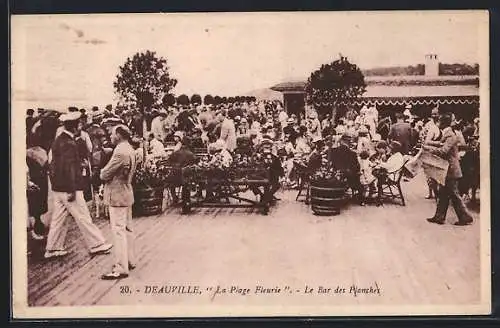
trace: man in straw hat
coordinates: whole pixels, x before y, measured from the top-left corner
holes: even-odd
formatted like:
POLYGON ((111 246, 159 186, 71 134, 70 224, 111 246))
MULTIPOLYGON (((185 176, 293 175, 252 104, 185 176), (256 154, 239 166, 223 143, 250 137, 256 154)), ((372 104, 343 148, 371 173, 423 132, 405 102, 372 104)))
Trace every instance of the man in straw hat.
POLYGON ((445 182, 445 185, 440 188, 438 192, 438 201, 435 213, 432 218, 427 219, 428 222, 439 224, 444 224, 450 200, 458 218, 458 222, 453 224, 460 226, 468 225, 473 222, 473 218, 467 211, 458 191, 458 181, 462 176, 462 172, 459 161, 458 148, 458 139, 451 127, 452 119, 450 114, 445 114, 440 116, 439 123, 439 128, 441 128, 443 136, 439 142, 430 142, 423 146, 424 149, 448 161, 449 165, 445 182))
POLYGON ((164 142, 167 135, 166 119, 168 115, 168 113, 165 109, 161 109, 158 116, 153 119, 151 125, 151 131, 159 141, 164 142))
POLYGON ((112 244, 107 243, 98 227, 92 221, 89 210, 83 196, 83 184, 81 164, 75 139, 75 135, 77 131, 80 114, 78 111, 61 115, 60 119, 63 123, 64 128, 61 134, 57 136, 52 146, 51 179, 54 206, 46 248, 45 257, 47 259, 65 256, 69 253, 64 246, 68 229, 67 218, 70 214, 75 220, 79 229, 84 236, 91 255, 106 254, 110 251, 112 244))
POLYGON ((132 206, 134 202, 134 198, 132 184, 132 180, 136 167, 136 158, 134 150, 129 142, 131 133, 127 126, 123 125, 117 125, 112 129, 111 138, 112 143, 116 146, 110 160, 100 172, 100 179, 105 182, 104 189, 104 203, 109 206, 109 211, 110 221, 115 247, 115 264, 110 272, 101 277, 105 280, 113 280, 127 277, 130 270, 135 267, 132 221, 132 206))

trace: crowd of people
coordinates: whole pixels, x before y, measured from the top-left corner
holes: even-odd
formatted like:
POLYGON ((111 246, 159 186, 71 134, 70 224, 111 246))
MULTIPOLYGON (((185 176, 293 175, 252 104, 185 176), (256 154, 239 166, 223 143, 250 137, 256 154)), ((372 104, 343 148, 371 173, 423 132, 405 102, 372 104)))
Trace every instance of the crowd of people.
POLYGON ((280 201, 274 193, 281 187, 293 188, 299 186, 298 162, 311 171, 327 161, 347 175, 349 187, 354 191, 356 201, 363 206, 372 198, 377 205, 381 204, 381 185, 388 174, 402 170, 407 159, 423 149, 442 157, 450 163, 446 183, 440 187, 433 179, 428 180, 428 198, 439 198, 436 213, 428 222, 443 224, 450 199, 456 211, 461 226, 473 221, 464 206, 464 197, 475 199, 479 183, 479 117, 469 121, 456 119, 453 114, 440 112, 438 107, 432 109, 431 117, 419 117, 409 105, 389 116, 381 117, 375 105, 348 109, 343 117, 319 116, 316 111, 308 108, 300 114, 288 113, 280 101, 263 100, 222 104, 192 104, 140 110, 133 107, 107 105, 103 110, 95 106, 89 110, 70 107, 63 115, 48 109, 28 109, 26 119, 29 215, 33 218, 32 233, 35 238, 41 238, 47 231, 40 217, 47 212, 48 176, 55 196, 53 215, 50 225, 46 254, 47 258, 63 256, 67 253, 63 247, 66 228, 64 221, 67 214, 73 216, 86 239, 91 253, 108 253, 111 247, 92 222, 86 202, 91 200, 103 185, 108 189, 105 194, 114 233, 115 244, 119 244, 120 251, 113 271, 105 277, 112 279, 126 275, 133 264, 125 254, 127 235, 132 231, 128 223, 131 215, 129 210, 133 200, 131 188, 132 175, 137 163, 149 156, 168 156, 172 164, 183 166, 195 162, 194 149, 205 149, 209 157, 228 166, 236 154, 241 153, 241 147, 251 152, 262 149, 274 156, 271 173, 273 201, 280 201))

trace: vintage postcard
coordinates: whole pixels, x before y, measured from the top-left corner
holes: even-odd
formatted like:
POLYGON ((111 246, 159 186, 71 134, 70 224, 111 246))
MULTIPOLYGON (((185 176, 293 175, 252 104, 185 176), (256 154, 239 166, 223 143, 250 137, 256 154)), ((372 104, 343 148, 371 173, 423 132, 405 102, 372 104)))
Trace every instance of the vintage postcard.
POLYGON ((17 15, 11 16, 12 294, 13 318, 99 318, 261 316, 473 315, 491 313, 489 130, 489 17, 487 11, 389 11, 385 12, 310 12, 17 15))

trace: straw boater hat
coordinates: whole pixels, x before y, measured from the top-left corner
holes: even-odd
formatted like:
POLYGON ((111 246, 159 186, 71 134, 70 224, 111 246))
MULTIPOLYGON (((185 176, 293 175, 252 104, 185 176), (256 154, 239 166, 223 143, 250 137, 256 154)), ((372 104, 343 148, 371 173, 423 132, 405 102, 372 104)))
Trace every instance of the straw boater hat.
POLYGON ((183 133, 180 131, 175 131, 174 136, 174 137, 178 137, 182 139, 183 137, 183 133))
POLYGON ((293 118, 288 118, 287 121, 288 124, 293 124, 295 122, 293 118))

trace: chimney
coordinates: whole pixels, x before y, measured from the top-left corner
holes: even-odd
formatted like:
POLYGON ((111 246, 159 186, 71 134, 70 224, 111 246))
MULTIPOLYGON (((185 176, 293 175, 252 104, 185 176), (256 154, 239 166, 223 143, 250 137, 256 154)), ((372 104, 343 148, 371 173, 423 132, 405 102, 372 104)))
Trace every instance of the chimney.
POLYGON ((427 54, 425 57, 425 76, 438 76, 439 74, 439 65, 438 56, 435 54, 427 54))

